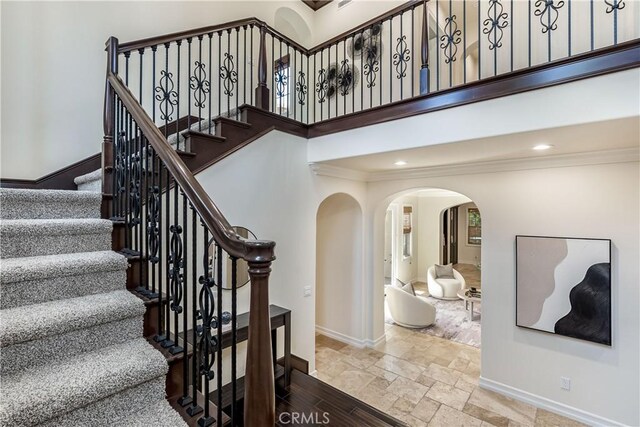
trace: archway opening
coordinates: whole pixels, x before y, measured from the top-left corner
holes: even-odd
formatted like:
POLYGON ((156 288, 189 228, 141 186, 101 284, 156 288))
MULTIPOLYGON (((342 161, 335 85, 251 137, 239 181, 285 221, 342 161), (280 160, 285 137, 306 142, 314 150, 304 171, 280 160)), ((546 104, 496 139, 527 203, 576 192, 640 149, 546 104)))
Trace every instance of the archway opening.
POLYGON ((320 334, 346 343, 357 344, 363 340, 362 297, 363 267, 363 241, 362 210, 355 198, 343 193, 338 193, 327 198, 320 205, 317 212, 316 267, 316 331, 320 334))
POLYGON ((386 207, 384 225, 384 260, 378 260, 384 263, 384 309, 385 330, 402 328, 402 333, 416 333, 425 334, 479 348, 481 343, 481 247, 482 239, 480 210, 470 198, 456 192, 440 189, 419 189, 396 195, 386 207), (392 278, 386 277, 391 270, 392 278), (388 237, 392 240, 391 245, 387 241, 388 237), (393 249, 388 255, 389 246, 393 249))

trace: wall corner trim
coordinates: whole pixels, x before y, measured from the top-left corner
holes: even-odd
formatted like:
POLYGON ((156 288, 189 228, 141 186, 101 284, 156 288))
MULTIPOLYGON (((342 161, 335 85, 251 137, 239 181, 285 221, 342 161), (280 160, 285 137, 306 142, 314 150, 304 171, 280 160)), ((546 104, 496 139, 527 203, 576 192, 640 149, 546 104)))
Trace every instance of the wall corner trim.
POLYGON ((491 380, 481 376, 479 382, 481 388, 495 392, 514 399, 534 406, 578 421, 587 425, 598 426, 625 426, 622 423, 573 407, 549 399, 496 381, 491 380))

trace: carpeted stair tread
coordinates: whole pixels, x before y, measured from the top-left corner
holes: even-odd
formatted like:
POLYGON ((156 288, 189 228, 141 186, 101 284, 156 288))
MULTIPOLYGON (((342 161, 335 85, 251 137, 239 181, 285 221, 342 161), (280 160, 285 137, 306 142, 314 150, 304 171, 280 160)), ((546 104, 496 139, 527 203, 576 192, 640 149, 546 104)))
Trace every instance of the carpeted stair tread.
POLYGON ((187 425, 182 418, 169 404, 165 399, 160 399, 142 410, 137 412, 130 412, 124 416, 117 418, 117 425, 121 426, 134 427, 161 426, 166 427, 181 427, 187 425))
POLYGON ((105 219, 17 219, 17 220, 0 220, 0 257, 5 258, 10 258, 96 251, 102 251, 111 249, 111 240, 112 222, 105 219))
POLYGON ((166 404, 165 395, 165 378, 157 378, 150 381, 130 388, 84 407, 49 420, 40 426, 47 427, 74 427, 84 425, 94 427, 133 426, 185 426, 182 418, 166 404), (153 408, 151 413, 147 413, 149 408, 153 408), (159 415, 153 415, 156 410, 159 415))
POLYGON ((81 408, 135 386, 166 375, 168 367, 164 356, 156 350, 142 337, 128 342, 42 366, 37 369, 28 369, 12 375, 4 376, 1 387, 2 401, 0 408, 0 425, 35 425, 76 409, 81 408))
POLYGON ((2 259, 0 271, 0 309, 7 309, 22 306, 119 290, 125 287, 128 264, 126 258, 122 255, 113 251, 98 251, 67 254, 2 259))
POLYGON ((71 276, 82 273, 113 271, 126 269, 128 265, 126 258, 122 255, 113 251, 97 251, 66 254, 49 255, 28 257, 12 258, 2 260, 2 270, 0 270, 0 284, 40 279, 51 276, 61 277, 66 276, 71 276))
POLYGON ((15 219, 28 218, 41 219, 64 218, 98 218, 100 214, 100 208, 102 197, 101 192, 86 191, 52 190, 8 189, 0 188, 0 218, 7 219, 15 219))
POLYGON ((131 317, 144 315, 145 309, 144 302, 124 289, 112 292, 25 306, 0 311, 0 348, 20 343, 39 339, 51 335, 57 335, 76 330, 131 317))
POLYGON ((143 335, 143 318, 139 316, 134 316, 82 328, 59 334, 49 335, 36 340, 28 341, 1 348, 3 360, 12 362, 0 364, 0 375, 5 375, 27 369, 35 369, 39 366, 60 360, 139 338, 143 335))

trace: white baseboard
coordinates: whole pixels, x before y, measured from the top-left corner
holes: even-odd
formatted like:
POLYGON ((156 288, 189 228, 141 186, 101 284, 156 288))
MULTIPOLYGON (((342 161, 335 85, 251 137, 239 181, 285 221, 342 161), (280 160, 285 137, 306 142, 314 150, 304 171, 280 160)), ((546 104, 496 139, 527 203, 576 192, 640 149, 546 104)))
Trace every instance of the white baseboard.
POLYGON ((308 374, 313 377, 317 378, 318 371, 316 370, 313 371, 308 374))
POLYGON ((427 281, 426 276, 424 277, 417 277, 416 279, 412 280, 412 284, 415 284, 416 282, 427 283, 427 281))
POLYGON ((605 426, 609 427, 616 426, 624 426, 624 424, 563 404, 551 400, 495 381, 480 377, 479 383, 480 387, 501 394, 537 407, 563 416, 591 426, 605 426))
POLYGON ((363 340, 352 337, 342 333, 331 330, 321 326, 316 325, 316 333, 324 335, 328 337, 352 346, 359 348, 363 348, 368 347, 372 348, 381 343, 386 339, 384 334, 380 337, 374 340, 370 339, 365 339, 363 340))
POLYGON ((341 342, 354 346, 358 348, 364 348, 366 345, 365 340, 361 340, 347 335, 342 333, 331 330, 321 326, 316 325, 316 332, 323 335, 341 342))
POLYGON ((368 339, 364 340, 364 343, 366 347, 373 348, 382 343, 386 341, 386 336, 384 333, 383 335, 374 340, 368 339))

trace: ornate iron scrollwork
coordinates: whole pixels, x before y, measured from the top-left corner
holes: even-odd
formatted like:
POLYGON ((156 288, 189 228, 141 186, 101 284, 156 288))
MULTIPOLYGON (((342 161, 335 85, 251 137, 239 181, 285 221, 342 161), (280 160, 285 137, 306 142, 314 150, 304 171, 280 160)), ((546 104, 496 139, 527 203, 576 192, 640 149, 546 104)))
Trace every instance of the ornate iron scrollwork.
POLYGON ((461 38, 459 36, 463 33, 458 28, 456 20, 456 14, 446 18, 445 21, 444 34, 440 38, 441 43, 440 46, 443 50, 445 57, 445 63, 448 63, 456 61, 457 49, 457 45, 461 42, 461 38))
POLYGON ((175 86, 172 78, 173 74, 163 69, 160 74, 159 85, 154 89, 156 93, 155 99, 160 102, 159 106, 161 114, 160 119, 166 121, 172 120, 172 116, 174 112, 174 108, 177 104, 178 93, 174 89, 175 86))
POLYGON ((207 97, 207 95, 210 91, 210 83, 207 79, 207 74, 205 68, 205 64, 195 60, 193 74, 190 78, 190 87, 194 92, 194 98, 195 102, 194 105, 199 108, 204 108, 207 97))
POLYGON ((344 59, 341 63, 340 70, 337 76, 337 86, 341 95, 344 96, 348 95, 350 92, 350 88, 355 87, 355 76, 352 69, 349 65, 349 59, 344 59))
POLYGON ((612 13, 615 10, 620 10, 624 9, 626 5, 623 0, 611 0, 613 1, 604 0, 605 4, 608 6, 605 12, 608 14, 612 13))
POLYGON ((296 84, 296 88, 298 100, 298 104, 305 105, 306 98, 307 92, 307 86, 305 73, 302 71, 298 71, 298 78, 296 84))
POLYGON ((508 14, 504 10, 502 5, 499 0, 489 0, 489 7, 487 12, 488 18, 483 21, 483 34, 487 35, 489 42, 489 49, 491 50, 502 47, 503 29, 507 27, 508 23, 508 14))
POLYGON ((160 212, 159 204, 160 192, 159 187, 154 185, 155 186, 150 186, 148 205, 149 209, 147 221, 149 261, 153 264, 157 264, 160 259, 158 255, 159 251, 159 210, 160 212))
POLYGON ((129 210, 131 217, 128 224, 131 229, 141 223, 141 156, 139 152, 130 155, 129 164, 130 162, 130 182, 129 205, 129 210))
POLYGON ((379 70, 379 63, 375 56, 368 56, 363 67, 363 73, 366 77, 367 83, 367 88, 371 88, 376 85, 376 81, 377 73, 379 70))
MULTIPOLYGON (((126 190, 126 185, 125 181, 126 177, 127 160, 125 143, 126 144, 125 138, 126 133, 122 131, 118 133, 115 150, 115 169, 116 185, 117 199, 121 200, 126 190)), ((116 212, 117 216, 122 216, 124 212, 116 212)))
POLYGON ((316 92, 318 95, 318 102, 321 103, 325 102, 328 93, 329 83, 327 77, 327 70, 323 68, 318 71, 318 77, 316 85, 316 92))
POLYGON ((171 295, 171 300, 170 309, 178 314, 182 312, 181 304, 183 289, 182 290, 183 278, 182 270, 183 268, 183 257, 182 227, 179 225, 171 225, 170 228, 171 237, 170 244, 170 253, 169 258, 170 268, 169 273, 170 277, 171 295))
POLYGON ((220 76, 223 80, 223 84, 225 89, 224 94, 229 96, 233 96, 233 91, 237 82, 237 72, 233 69, 235 69, 234 58, 231 54, 225 52, 223 64, 220 68, 220 76))
POLYGON ((393 63, 396 69, 397 77, 399 79, 406 77, 407 64, 411 58, 410 54, 410 50, 406 41, 406 36, 403 35, 402 37, 398 37, 396 47, 396 52, 393 56, 393 63))
MULTIPOLYGON (((217 318, 214 314, 215 300, 213 289, 215 282, 213 278, 209 276, 209 250, 206 248, 203 260, 203 266, 205 273, 199 277, 199 282, 202 286, 199 293, 199 317, 203 322, 195 328, 198 338, 198 357, 200 374, 205 376, 207 380, 212 380, 215 375, 212 368, 216 358, 215 354, 218 344, 217 337, 213 335, 212 330, 217 328, 217 318)), ((213 239, 205 243, 207 248, 209 248, 213 239)))
POLYGON ((275 94, 277 98, 282 98, 287 95, 288 79, 288 73, 286 70, 288 69, 288 65, 279 59, 276 63, 276 69, 274 73, 275 89, 275 94))
POLYGON ((534 15, 540 17, 540 22, 542 26, 542 32, 543 34, 557 29, 557 22, 559 15, 559 10, 564 6, 565 2, 561 0, 557 2, 553 0, 537 0, 535 3, 536 10, 534 11, 534 15))

